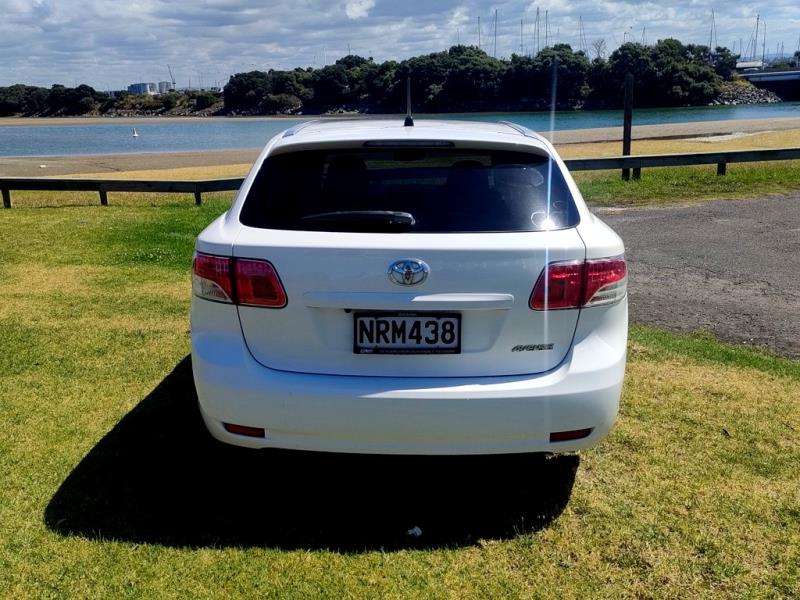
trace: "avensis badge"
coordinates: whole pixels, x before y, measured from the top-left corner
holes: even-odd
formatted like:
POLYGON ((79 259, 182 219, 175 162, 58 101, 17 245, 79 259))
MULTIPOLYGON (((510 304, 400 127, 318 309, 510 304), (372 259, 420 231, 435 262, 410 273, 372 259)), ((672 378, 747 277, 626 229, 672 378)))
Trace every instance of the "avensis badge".
POLYGON ((388 272, 389 279, 394 283, 400 285, 409 286, 419 284, 425 281, 430 271, 429 266, 423 261, 416 259, 404 259, 396 261, 390 265, 388 272))

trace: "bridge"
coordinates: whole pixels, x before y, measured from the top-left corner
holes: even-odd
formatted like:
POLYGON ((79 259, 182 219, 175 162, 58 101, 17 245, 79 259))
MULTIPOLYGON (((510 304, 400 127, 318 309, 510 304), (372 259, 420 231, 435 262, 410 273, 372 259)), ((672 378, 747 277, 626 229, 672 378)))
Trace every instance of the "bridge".
POLYGON ((800 99, 800 69, 796 70, 780 71, 757 71, 746 73, 740 73, 740 77, 748 80, 755 85, 774 92, 780 96, 783 100, 795 100, 800 99))

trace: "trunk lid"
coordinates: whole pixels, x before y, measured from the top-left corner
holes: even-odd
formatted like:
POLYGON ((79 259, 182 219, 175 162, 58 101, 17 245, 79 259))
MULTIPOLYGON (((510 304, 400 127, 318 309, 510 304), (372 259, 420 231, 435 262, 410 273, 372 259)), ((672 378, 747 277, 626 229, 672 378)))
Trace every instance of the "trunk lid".
POLYGON ((557 367, 569 350, 580 310, 532 311, 528 304, 533 287, 546 264, 554 261, 583 260, 586 248, 575 228, 532 232, 421 234, 393 234, 280 230, 242 227, 233 250, 233 256, 267 260, 273 264, 286 290, 288 302, 284 309, 238 306, 243 335, 254 358, 267 367, 289 371, 335 375, 433 377, 496 376, 539 373, 557 367), (419 314, 434 312, 460 315, 460 354, 360 354, 354 351, 354 315, 363 312, 419 314), (402 259, 423 260, 431 269, 425 281, 414 285, 399 285, 388 278, 389 266, 402 259))

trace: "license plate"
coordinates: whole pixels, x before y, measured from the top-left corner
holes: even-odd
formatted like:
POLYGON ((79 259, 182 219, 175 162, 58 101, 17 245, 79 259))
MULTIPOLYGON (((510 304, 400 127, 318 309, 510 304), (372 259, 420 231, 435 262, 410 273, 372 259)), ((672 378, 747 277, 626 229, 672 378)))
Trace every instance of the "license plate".
POLYGON ((457 313, 411 313, 362 312, 354 314, 354 352, 358 354, 456 354, 461 352, 461 315, 457 313))

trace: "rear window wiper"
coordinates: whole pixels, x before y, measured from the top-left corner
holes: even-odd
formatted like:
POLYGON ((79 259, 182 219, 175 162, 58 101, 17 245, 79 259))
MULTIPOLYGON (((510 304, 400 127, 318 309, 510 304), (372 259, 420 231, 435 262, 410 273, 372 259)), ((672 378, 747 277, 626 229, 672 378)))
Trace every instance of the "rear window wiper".
POLYGON ((384 226, 408 229, 413 228, 416 223, 416 221, 411 213, 399 211, 362 210, 358 211, 340 211, 320 213, 313 214, 302 217, 302 221, 310 221, 334 223, 354 223, 366 225, 372 223, 384 226))

